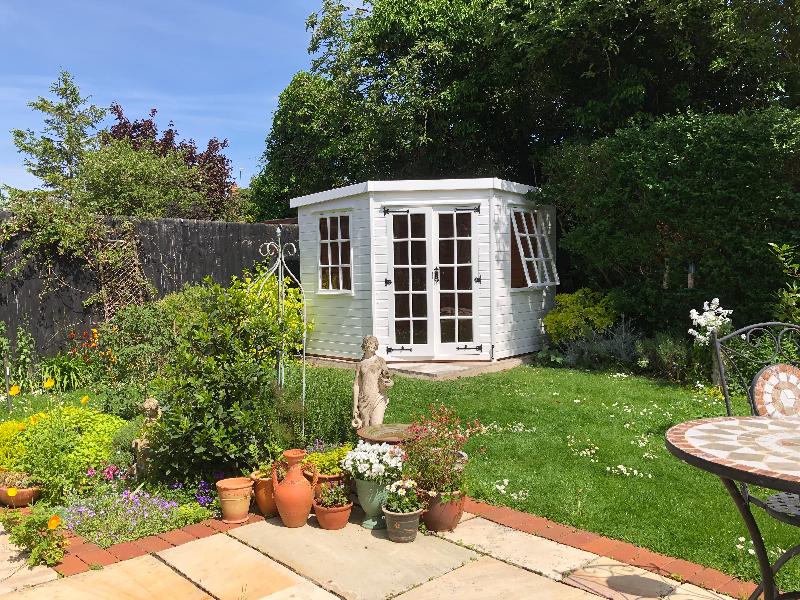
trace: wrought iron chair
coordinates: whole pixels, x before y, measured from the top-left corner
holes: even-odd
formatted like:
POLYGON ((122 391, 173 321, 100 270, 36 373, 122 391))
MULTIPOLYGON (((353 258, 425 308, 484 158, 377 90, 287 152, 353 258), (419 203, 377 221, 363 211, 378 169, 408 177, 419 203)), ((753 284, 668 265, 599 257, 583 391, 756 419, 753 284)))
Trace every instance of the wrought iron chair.
MULTIPOLYGON (((766 416, 777 418, 800 416, 800 395, 784 391, 800 371, 800 325, 776 322, 768 322, 748 326, 721 337, 712 337, 714 367, 718 374, 728 416, 734 416, 731 397, 742 394, 746 395, 751 414, 755 416, 766 416)), ((764 499, 751 495, 746 484, 738 484, 745 502, 759 507, 775 519, 800 528, 800 495, 782 492, 773 494, 764 499)), ((789 560, 800 552, 800 545, 784 553, 771 567, 773 575, 789 560)), ((758 556, 760 562, 767 558, 758 556)), ((752 597, 757 597, 760 587, 752 597)))

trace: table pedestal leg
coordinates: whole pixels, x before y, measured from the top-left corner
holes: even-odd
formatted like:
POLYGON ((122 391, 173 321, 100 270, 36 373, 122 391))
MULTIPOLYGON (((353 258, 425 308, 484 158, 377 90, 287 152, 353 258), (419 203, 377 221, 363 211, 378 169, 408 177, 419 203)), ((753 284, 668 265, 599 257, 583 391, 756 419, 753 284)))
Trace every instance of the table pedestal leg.
POLYGON ((761 585, 749 598, 753 600, 759 596, 762 588, 765 600, 773 600, 778 597, 776 592, 773 569, 768 557, 761 533, 749 507, 749 502, 745 499, 736 483, 732 480, 720 477, 723 484, 733 500, 744 521, 750 535, 758 562, 762 581, 761 585))

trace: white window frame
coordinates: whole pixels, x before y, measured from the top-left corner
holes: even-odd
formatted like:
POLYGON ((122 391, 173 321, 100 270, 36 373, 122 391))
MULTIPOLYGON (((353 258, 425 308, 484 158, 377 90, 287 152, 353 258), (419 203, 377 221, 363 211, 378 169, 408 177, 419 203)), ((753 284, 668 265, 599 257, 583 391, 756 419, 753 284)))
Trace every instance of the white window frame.
POLYGON ((541 289, 559 285, 559 278, 551 247, 548 233, 543 222, 544 214, 540 210, 515 208, 511 210, 510 220, 527 285, 523 287, 514 287, 513 290, 541 289), (517 214, 521 215, 523 230, 520 231, 517 221, 517 214), (545 256, 537 256, 534 250, 537 247, 545 252, 545 256), (533 231, 529 231, 526 215, 530 215, 533 231), (524 243, 530 251, 529 255, 524 252, 524 243), (531 268, 536 276, 535 282, 531 276, 531 268))
POLYGON ((318 293, 324 295, 353 295, 353 279, 354 275, 353 264, 352 219, 352 214, 348 211, 340 212, 324 212, 316 215, 317 237, 316 252, 318 293), (322 269, 338 267, 339 271, 339 288, 323 288, 322 283, 322 269), (348 238, 341 238, 341 225, 337 229, 337 239, 331 239, 331 217, 339 218, 348 217, 348 238), (340 259, 337 265, 331 265, 331 248, 334 242, 339 252, 340 259), (346 264, 341 261, 341 245, 346 242, 350 244, 350 249, 346 264), (350 268, 350 288, 343 287, 344 282, 342 271, 342 266, 350 268), (328 239, 322 241, 320 230, 320 223, 323 218, 327 221, 328 239), (328 254, 328 264, 322 264, 320 255, 323 242, 326 246, 328 254))

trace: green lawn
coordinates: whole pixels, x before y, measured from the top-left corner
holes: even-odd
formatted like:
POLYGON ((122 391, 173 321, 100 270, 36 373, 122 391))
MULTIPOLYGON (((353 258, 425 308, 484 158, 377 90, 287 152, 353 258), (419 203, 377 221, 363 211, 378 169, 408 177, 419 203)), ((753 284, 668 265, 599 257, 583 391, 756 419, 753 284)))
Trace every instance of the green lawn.
MULTIPOLYGON (((387 415, 389 421, 406 421, 437 400, 456 409, 463 418, 477 418, 484 424, 496 424, 501 430, 475 437, 469 442, 468 493, 477 498, 543 516, 553 520, 647 547, 660 553, 697 562, 746 579, 759 580, 755 558, 747 553, 749 538, 739 550, 737 537, 748 536, 739 516, 719 480, 672 457, 664 447, 664 432, 672 425, 689 419, 725 413, 721 403, 692 390, 639 377, 617 377, 612 374, 521 366, 510 371, 451 381, 435 382, 397 377, 387 415), (508 479, 504 494, 494 487, 508 479), (620 464, 629 474, 621 474, 620 464)), ((758 514, 769 550, 776 552, 800 542, 800 531, 758 514)), ((326 380, 328 393, 342 394, 342 402, 349 402, 350 371, 325 372, 313 369, 308 377, 326 380)), ((800 568, 789 566, 778 581, 784 589, 800 589, 800 568)))

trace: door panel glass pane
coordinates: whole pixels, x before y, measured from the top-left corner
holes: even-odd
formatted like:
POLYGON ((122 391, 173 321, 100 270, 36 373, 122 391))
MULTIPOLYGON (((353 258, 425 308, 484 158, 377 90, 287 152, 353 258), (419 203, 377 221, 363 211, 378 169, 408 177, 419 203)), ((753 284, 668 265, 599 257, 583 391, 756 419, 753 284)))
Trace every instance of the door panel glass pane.
POLYGON ((395 320, 395 337, 396 343, 403 344, 410 344, 410 321, 406 320, 395 320))
POLYGON ((451 293, 441 293, 440 296, 440 316, 455 316, 455 294, 451 293))
POLYGON ((350 264, 350 242, 344 242, 340 245, 341 251, 341 257, 340 264, 350 264))
POLYGON ((419 291, 423 291, 427 289, 427 268, 411 268, 412 275, 411 276, 412 290, 419 291))
POLYGON ((395 294, 395 318, 410 318, 409 307, 409 294, 395 294))
POLYGON ((472 293, 458 293, 458 312, 459 316, 472 316, 472 293))
POLYGON ((426 246, 427 242, 423 241, 410 241, 411 247, 411 265, 427 265, 426 254, 426 246))
POLYGON ((342 288, 348 290, 352 290, 351 277, 351 271, 349 267, 342 267, 342 288))
POLYGON ((457 243, 457 251, 458 263, 463 264, 467 264, 471 263, 471 240, 459 240, 457 243))
POLYGON ((412 297, 412 311, 413 317, 417 318, 422 317, 427 317, 427 294, 414 294, 412 297))
POLYGON ((322 268, 320 276, 320 285, 321 289, 330 289, 329 280, 329 274, 330 268, 322 268))
POLYGON ((328 240, 328 219, 324 217, 323 216, 319 221, 320 240, 328 240))
POLYGON ((427 344, 427 320, 413 320, 413 344, 427 344))
POLYGON ((472 269, 468 266, 463 267, 458 267, 458 290, 472 290, 472 269))
POLYGON ((440 290, 454 290, 455 288, 454 273, 455 269, 454 267, 442 267, 440 270, 440 290))
POLYGON ((329 229, 330 239, 333 240, 338 239, 339 231, 339 221, 338 217, 330 217, 329 229))
POLYGON ((441 339, 441 343, 455 343, 455 319, 440 319, 441 339))
POLYGON ((410 218, 411 238, 426 238, 425 223, 425 214, 410 214, 410 218))
POLYGON ((471 234, 471 223, 472 213, 456 213, 456 231, 458 237, 469 237, 471 234))
POLYGON ((331 253, 330 251, 331 257, 331 265, 339 265, 339 243, 335 242, 330 243, 331 249, 330 247, 331 253))
POLYGON ((328 247, 328 243, 320 243, 320 265, 329 265, 328 247))
POLYGON ((458 338, 459 342, 473 342, 472 319, 458 319, 458 338))
POLYGON ((331 280, 330 287, 332 289, 340 289, 340 272, 339 268, 331 268, 330 271, 331 280))
POLYGON ((454 241, 448 240, 439 240, 439 264, 454 264, 454 241))
POLYGON ((340 239, 349 239, 349 216, 339 216, 340 226, 340 239))
POLYGON ((394 268, 394 283, 396 291, 405 291, 409 290, 409 272, 407 268, 394 268))
POLYGON ((453 224, 454 215, 449 213, 445 214, 439 214, 439 238, 454 238, 454 222, 453 224))
POLYGON ((408 238, 408 219, 407 215, 393 215, 393 236, 395 239, 408 238))
POLYGON ((394 265, 408 265, 408 242, 394 242, 394 265))

